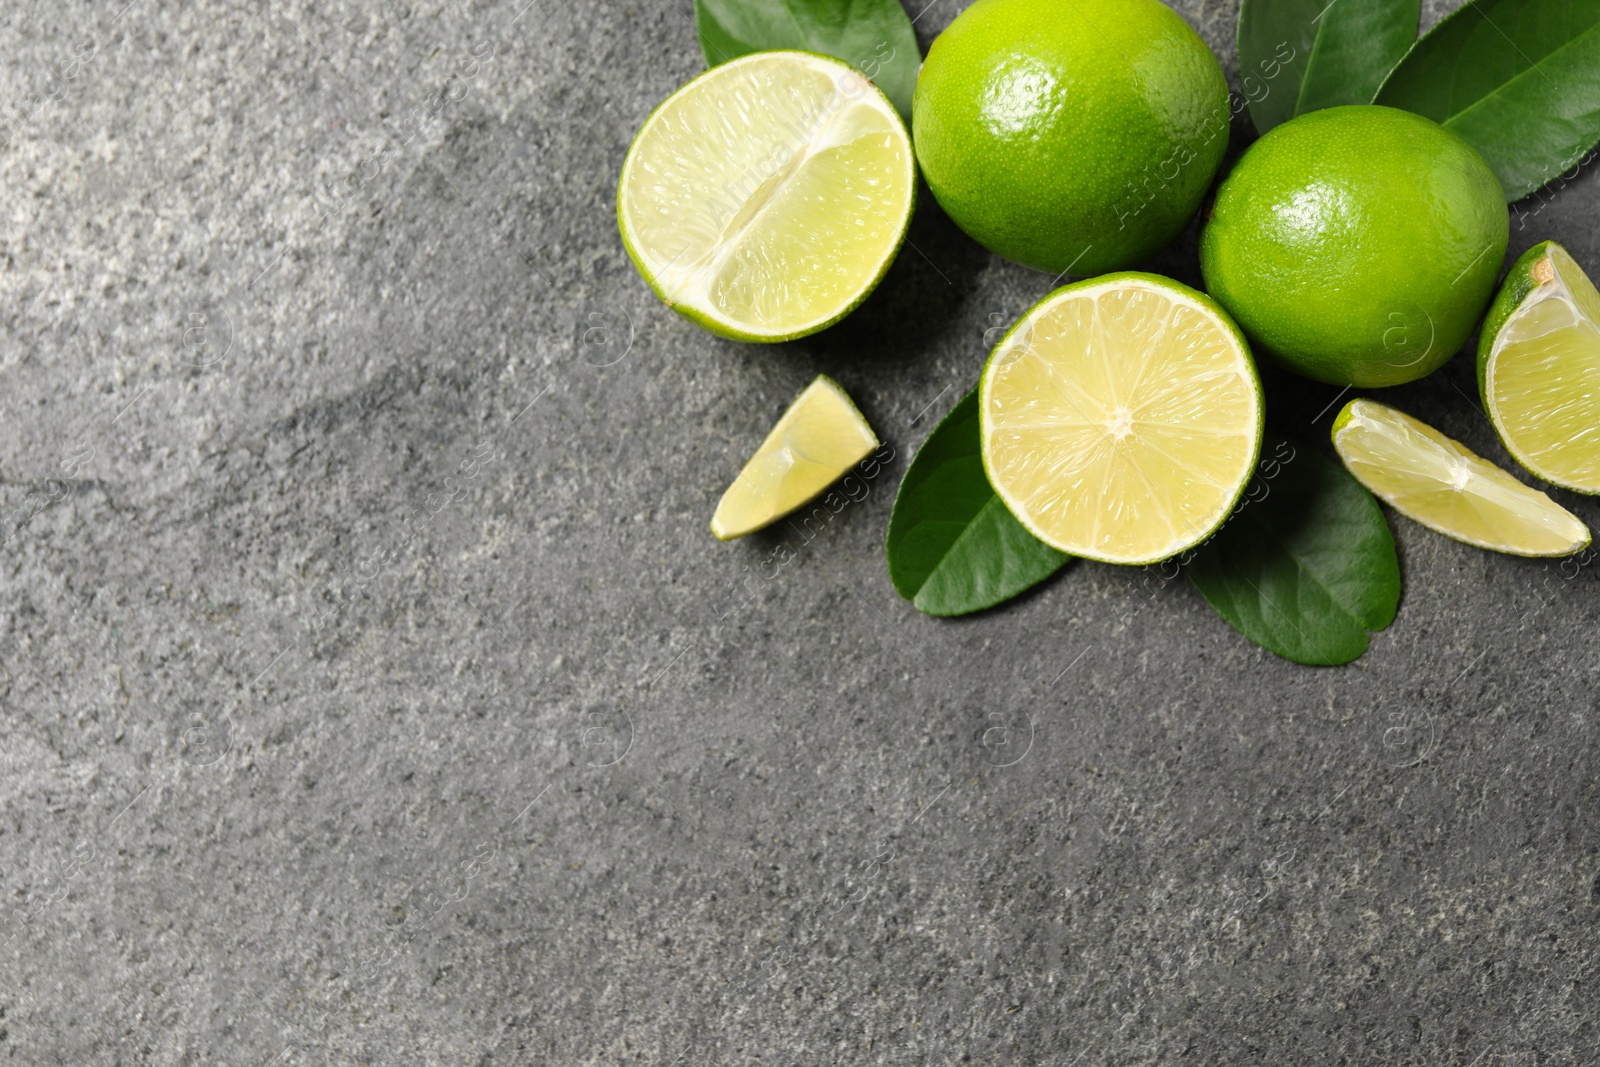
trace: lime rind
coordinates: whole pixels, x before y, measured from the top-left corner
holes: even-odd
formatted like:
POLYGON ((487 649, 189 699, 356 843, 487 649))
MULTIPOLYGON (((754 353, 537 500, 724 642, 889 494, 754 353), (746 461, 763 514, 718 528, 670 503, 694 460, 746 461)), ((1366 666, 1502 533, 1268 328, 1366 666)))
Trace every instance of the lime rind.
MULTIPOLYGON (((905 124, 882 91, 851 65, 818 53, 786 50, 752 53, 708 70, 677 90, 651 112, 630 146, 618 181, 616 208, 623 245, 636 269, 665 304, 708 331, 733 340, 770 343, 796 339, 832 326, 861 304, 884 277, 905 240, 916 199, 916 163, 905 124), (814 109, 760 122, 745 116, 749 130, 729 134, 774 142, 747 167, 728 144, 727 158, 717 160, 706 136, 685 138, 696 164, 706 171, 674 183, 698 196, 695 205, 730 216, 721 222, 735 227, 730 245, 711 240, 688 269, 678 264, 688 245, 677 256, 653 255, 629 199, 649 192, 648 155, 672 149, 656 143, 696 115, 694 94, 712 94, 736 77, 776 79, 795 99, 778 98, 772 107, 799 102, 814 109), (772 247, 802 228, 810 212, 811 243, 789 241, 789 252, 807 258, 810 273, 786 273, 773 262, 772 247), (723 296, 742 287, 746 300, 778 303, 778 314, 736 314, 719 305, 712 290, 720 284, 723 296), (847 187, 849 207, 796 191, 797 182, 826 185, 828 166, 847 187), (864 146, 858 156, 875 158, 882 165, 875 179, 861 176, 860 158, 837 156, 875 135, 886 137, 884 153, 864 146), (844 226, 870 209, 878 218, 867 248, 849 246, 860 230, 844 226), (776 203, 780 217, 785 210, 802 214, 799 226, 785 226, 773 215, 776 203), (765 230, 766 240, 740 244, 752 226, 765 230), (844 142, 829 141, 854 125, 859 136, 844 142), (820 300, 823 304, 790 314, 795 307, 820 300), (817 96, 821 77, 833 88, 817 96), (716 181, 717 166, 735 167, 716 181), (814 129, 804 124, 818 114, 823 118, 814 129), (794 138, 788 142, 773 141, 781 133, 794 138)), ((715 108, 719 127, 733 122, 741 107, 715 108)))
POLYGON ((1515 261, 1507 273, 1505 280, 1489 308, 1480 331, 1477 352, 1477 368, 1479 388, 1483 389, 1488 358, 1505 323, 1527 298, 1541 283, 1534 279, 1534 265, 1546 257, 1552 248, 1559 247, 1554 241, 1545 241, 1530 248, 1515 261))
MULTIPOLYGON (((1145 565, 1176 556, 1211 537, 1225 522, 1248 485, 1257 464, 1264 430, 1264 404, 1261 383, 1245 337, 1225 311, 1207 296, 1170 279, 1140 272, 1121 272, 1068 285, 1049 294, 1028 310, 994 347, 980 379, 980 436, 984 470, 997 494, 1021 525, 1050 547, 1069 554, 1116 565, 1145 565), (1074 299, 1094 298, 1096 309, 1102 295, 1137 289, 1196 312, 1206 328, 1214 330, 1234 358, 1230 370, 1244 381, 1249 415, 1241 425, 1220 428, 1219 435, 1248 438, 1248 444, 1218 483, 1208 486, 1214 493, 1195 519, 1175 523, 1172 510, 1164 510, 1172 537, 1159 545, 1118 551, 1080 538, 1068 539, 1057 534, 1014 489, 996 454, 995 381, 1005 361, 1029 336, 1044 315, 1074 299)), ((1166 453, 1159 469, 1149 471, 1130 459, 1121 478, 1106 478, 1103 484, 1082 484, 1071 506, 1106 509, 1127 501, 1171 508, 1172 496, 1162 498, 1150 476, 1172 480, 1171 474, 1184 460, 1166 453), (1142 501, 1131 495, 1135 478, 1150 492, 1142 501)), ((1133 433, 1132 422, 1115 423, 1127 405, 1118 401, 1102 436, 1119 442, 1133 433)), ((1137 351, 1118 351, 1118 359, 1141 359, 1140 374, 1148 371, 1159 334, 1146 345, 1131 346, 1137 351)), ((1106 374, 1115 377, 1127 368, 1106 363, 1106 374)), ((1182 375, 1182 369, 1173 365, 1165 371, 1182 375)), ((1086 418, 1076 425, 1090 427, 1094 420, 1086 418)))
POLYGON ((1529 250, 1514 264, 1485 322, 1478 348, 1478 383, 1488 416, 1507 450, 1520 465, 1542 480, 1581 493, 1600 494, 1600 293, 1564 247, 1548 240, 1529 250))
POLYGON ((1335 450, 1354 478, 1402 515, 1439 534, 1474 547, 1518 556, 1560 558, 1585 549, 1592 537, 1585 523, 1549 498, 1437 430, 1396 409, 1364 398, 1349 402, 1334 421, 1331 434, 1335 450))

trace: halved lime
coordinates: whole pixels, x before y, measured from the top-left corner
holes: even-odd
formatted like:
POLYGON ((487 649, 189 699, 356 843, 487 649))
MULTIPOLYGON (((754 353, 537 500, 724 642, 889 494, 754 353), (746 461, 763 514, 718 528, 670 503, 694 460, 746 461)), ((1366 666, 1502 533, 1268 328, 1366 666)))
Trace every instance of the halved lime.
POLYGON ((1582 521, 1538 491, 1429 426, 1391 407, 1364 398, 1348 403, 1334 422, 1332 435, 1335 448, 1351 475, 1401 514, 1441 534, 1474 546, 1520 556, 1561 557, 1581 550, 1590 543, 1590 532, 1582 521))
POLYGON ((1554 242, 1544 242, 1523 255, 1514 265, 1486 321, 1479 342, 1479 379, 1486 410, 1508 451, 1523 466, 1542 480, 1583 493, 1600 493, 1600 292, 1564 248, 1554 242))
POLYGON ((738 340, 781 341, 816 332, 841 318, 863 300, 885 273, 904 238, 916 195, 915 165, 909 134, 890 101, 858 71, 839 60, 801 51, 770 51, 751 54, 708 70, 675 92, 650 115, 630 146, 619 180, 616 208, 623 241, 637 269, 665 303, 712 332, 738 340))
POLYGON ((828 376, 819 375, 785 412, 723 496, 710 523, 713 534, 722 541, 737 538, 761 528, 808 502, 879 447, 879 440, 844 390, 828 376))
POLYGON ((1033 306, 994 348, 980 380, 980 427, 983 462, 991 484, 1018 521, 1044 542, 1063 552, 1110 563, 1143 564, 1171 557, 1205 539, 1223 523, 1253 473, 1264 427, 1261 386, 1246 342, 1226 313, 1209 298, 1168 278, 1123 272, 1063 287, 1033 306))

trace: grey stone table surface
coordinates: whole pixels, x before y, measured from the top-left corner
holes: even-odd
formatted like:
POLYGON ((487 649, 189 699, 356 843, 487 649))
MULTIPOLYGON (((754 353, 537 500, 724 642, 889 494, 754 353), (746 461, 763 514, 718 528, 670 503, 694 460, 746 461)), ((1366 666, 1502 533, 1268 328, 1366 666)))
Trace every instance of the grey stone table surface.
MULTIPOLYGON (((874 298, 837 329, 785 347, 740 346, 707 336, 654 301, 619 247, 611 203, 623 152, 651 106, 702 68, 687 0, 19 3, 1 14, 0 600, 0 1061, 22 1064, 1264 1064, 1564 1065, 1600 1063, 1600 792, 1595 775, 1600 567, 1496 558, 1393 519, 1407 583, 1399 619, 1353 667, 1306 669, 1255 649, 1214 616, 1187 582, 1083 563, 1005 609, 958 622, 922 618, 892 591, 881 549, 895 484, 929 427, 975 379, 989 332, 1042 295, 1050 281, 974 246, 925 197, 907 248, 874 298), (844 383, 898 456, 823 528, 715 543, 705 525, 719 492, 789 399, 818 371, 844 383)), ((1512 252, 1558 235, 1588 269, 1600 268, 1600 184, 1585 170, 1550 197, 1518 206, 1512 252)), ((1395 401, 1502 462, 1462 358, 1395 401)), ((1308 440, 1325 437, 1334 391, 1275 380, 1275 420, 1308 440)), ((1230 69, 1236 3, 1179 3, 1230 69)), ((915 0, 923 47, 963 5, 915 0)), ((1192 231, 1153 268, 1196 280, 1192 231)), ((1591 522, 1600 506, 1557 494, 1591 522)))

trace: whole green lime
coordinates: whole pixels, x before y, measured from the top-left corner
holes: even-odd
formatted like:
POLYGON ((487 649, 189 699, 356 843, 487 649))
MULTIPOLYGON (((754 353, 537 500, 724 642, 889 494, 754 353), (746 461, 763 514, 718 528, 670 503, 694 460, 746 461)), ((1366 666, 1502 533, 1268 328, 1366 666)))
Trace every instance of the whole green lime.
POLYGON ((1306 377, 1345 386, 1380 387, 1410 382, 1433 372, 1465 344, 1489 302, 1508 245, 1509 218, 1502 187, 1482 157, 1461 137, 1420 115, 1380 106, 1355 105, 1307 113, 1275 128, 1249 149, 1222 183, 1201 239, 1202 269, 1207 288, 1244 328, 1255 348, 1306 377))
POLYGON ((1231 112, 1226 81, 1213 53, 1181 17, 1156 0, 976 0, 933 42, 919 75, 913 102, 913 142, 923 175, 942 208, 967 234, 1003 257, 1047 271, 1092 275, 1136 265, 1171 240, 1196 212, 1226 150, 1231 112))

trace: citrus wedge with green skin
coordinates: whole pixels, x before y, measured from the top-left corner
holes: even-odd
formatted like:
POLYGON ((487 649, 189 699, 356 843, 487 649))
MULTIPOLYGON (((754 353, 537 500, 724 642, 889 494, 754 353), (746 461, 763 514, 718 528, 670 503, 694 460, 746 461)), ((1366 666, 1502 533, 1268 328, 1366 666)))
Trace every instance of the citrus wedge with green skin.
POLYGON ((1040 540, 1062 552, 1113 564, 1146 564, 1169 558, 1201 542, 1223 523, 1252 476, 1264 431, 1261 384, 1246 342, 1233 321, 1210 298, 1170 279, 1130 271, 1059 288, 1031 308, 995 347, 980 379, 980 436, 984 468, 993 488, 1020 523, 1040 540))
POLYGON ((718 540, 731 540, 764 527, 807 503, 879 447, 879 440, 844 390, 833 379, 819 375, 786 411, 722 497, 709 526, 718 540))
POLYGON ((839 320, 866 297, 888 269, 904 238, 915 200, 916 169, 907 129, 889 100, 857 70, 833 58, 799 51, 758 52, 708 70, 672 94, 648 118, 630 146, 619 180, 616 209, 623 242, 638 271, 666 304, 715 334, 738 340, 775 342, 811 334, 839 320))
POLYGON ((1489 314, 1480 337, 1478 356, 1479 384, 1487 412, 1509 453, 1524 467, 1542 480, 1582 493, 1600 494, 1600 292, 1566 250, 1554 242, 1544 242, 1523 255, 1513 266, 1489 314))
POLYGON ((1374 494, 1403 515, 1436 532, 1476 547, 1514 555, 1537 557, 1563 557, 1584 549, 1592 539, 1586 524, 1546 496, 1431 427, 1395 409, 1368 399, 1351 400, 1336 419, 1331 432, 1335 449, 1351 474, 1374 494))

